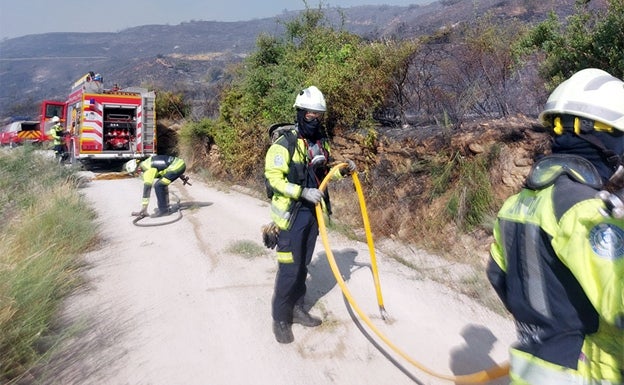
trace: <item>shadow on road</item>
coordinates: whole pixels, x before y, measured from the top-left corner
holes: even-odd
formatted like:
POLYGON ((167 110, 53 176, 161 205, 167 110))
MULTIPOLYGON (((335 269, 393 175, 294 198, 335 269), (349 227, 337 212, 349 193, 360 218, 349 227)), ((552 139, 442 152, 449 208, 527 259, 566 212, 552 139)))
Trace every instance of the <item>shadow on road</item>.
MULTIPOLYGON (((497 339, 490 330, 485 327, 480 325, 468 324, 460 332, 466 343, 451 350, 450 365, 451 369, 455 375, 461 375, 470 374, 496 366, 498 364, 489 356, 497 339)), ((510 382, 507 376, 487 383, 490 385, 504 385, 510 382)))
MULTIPOLYGON (((317 252, 317 258, 314 258, 308 267, 309 277, 308 277, 306 297, 306 308, 311 308, 321 298, 331 291, 336 284, 336 280, 327 259, 326 252, 317 252)), ((354 271, 362 267, 369 266, 368 264, 359 264, 355 262, 358 252, 354 249, 344 249, 339 251, 332 250, 340 273, 344 281, 348 281, 354 271)))
MULTIPOLYGON (((310 302, 307 306, 313 307, 316 302, 330 291, 337 283, 328 261, 327 256, 325 252, 319 252, 316 259, 313 260, 309 266, 309 281, 307 287, 306 300, 310 302)), ((343 296, 345 306, 353 322, 361 332, 377 350, 416 384, 421 385, 425 384, 418 380, 410 371, 394 358, 387 347, 379 344, 377 339, 368 331, 351 307, 347 299, 343 296)), ((344 249, 339 251, 332 250, 339 271, 341 276, 345 282, 349 281, 352 273, 361 268, 366 268, 370 271, 372 277, 372 269, 370 263, 361 263, 355 262, 358 252, 354 249, 344 249)))

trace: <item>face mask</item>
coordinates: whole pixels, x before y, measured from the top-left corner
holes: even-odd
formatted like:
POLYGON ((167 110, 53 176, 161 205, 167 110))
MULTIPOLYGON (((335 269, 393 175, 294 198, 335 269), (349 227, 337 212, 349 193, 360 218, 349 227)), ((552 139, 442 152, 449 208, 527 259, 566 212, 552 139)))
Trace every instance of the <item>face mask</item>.
POLYGON ((307 112, 304 110, 297 110, 297 120, 299 133, 305 138, 311 140, 317 140, 322 136, 320 131, 321 127, 321 123, 318 119, 314 119, 310 121, 306 120, 305 116, 307 112))

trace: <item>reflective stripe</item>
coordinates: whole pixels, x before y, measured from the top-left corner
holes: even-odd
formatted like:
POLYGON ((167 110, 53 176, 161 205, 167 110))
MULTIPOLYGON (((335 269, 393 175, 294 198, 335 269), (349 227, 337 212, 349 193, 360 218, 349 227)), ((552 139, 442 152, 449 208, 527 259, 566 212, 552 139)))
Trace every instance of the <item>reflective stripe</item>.
POLYGON ((300 194, 302 189, 301 186, 291 183, 287 183, 285 191, 285 195, 291 197, 296 197, 300 194))
POLYGON ((619 385, 610 381, 584 378, 576 373, 577 371, 556 365, 542 360, 527 353, 515 349, 511 349, 510 366, 510 376, 512 385, 619 385))
POLYGON ((182 159, 178 158, 176 158, 167 168, 166 170, 169 171, 180 171, 184 166, 185 168, 185 163, 182 159))
POLYGON ((527 292, 526 294, 532 308, 548 319, 552 319, 552 315, 549 308, 545 286, 543 268, 541 262, 541 257, 539 251, 541 245, 536 241, 539 237, 540 230, 539 226, 527 223, 524 227, 525 231, 524 242, 525 257, 524 261, 527 274, 524 279, 525 281, 524 287, 527 292))
POLYGON ((287 222, 290 218, 291 214, 289 210, 283 210, 279 209, 276 205, 271 205, 271 212, 278 218, 283 220, 287 222))
POLYGON ((293 255, 292 252, 277 252, 277 259, 279 263, 293 263, 294 261, 293 255))

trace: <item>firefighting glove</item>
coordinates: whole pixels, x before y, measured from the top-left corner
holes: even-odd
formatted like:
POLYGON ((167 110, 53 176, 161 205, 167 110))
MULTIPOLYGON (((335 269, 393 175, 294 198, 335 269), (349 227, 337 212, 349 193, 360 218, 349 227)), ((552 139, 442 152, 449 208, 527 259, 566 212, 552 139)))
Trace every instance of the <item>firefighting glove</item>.
POLYGON ((131 215, 143 218, 149 216, 147 209, 147 207, 143 206, 141 210, 137 212, 132 212, 131 215))
POLYGON ((322 200, 323 196, 323 192, 320 190, 316 188, 304 188, 301 193, 301 198, 307 201, 316 205, 317 204, 322 200))
POLYGON ((354 162, 352 160, 348 159, 344 162, 348 164, 347 165, 342 167, 340 170, 341 175, 344 177, 352 174, 356 170, 356 166, 354 162))
POLYGON ((192 185, 189 181, 190 178, 184 174, 183 174, 178 177, 182 180, 183 184, 183 185, 187 185, 192 186, 192 185))
POLYGON ((261 229, 262 235, 262 239, 264 244, 267 248, 272 249, 277 245, 279 233, 279 228, 274 222, 270 222, 269 224, 263 225, 261 229))

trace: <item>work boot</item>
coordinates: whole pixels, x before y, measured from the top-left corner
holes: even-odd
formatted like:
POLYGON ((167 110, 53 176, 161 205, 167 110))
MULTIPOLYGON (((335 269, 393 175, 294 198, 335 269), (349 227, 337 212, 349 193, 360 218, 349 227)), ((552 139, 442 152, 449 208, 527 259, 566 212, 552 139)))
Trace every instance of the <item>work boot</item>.
POLYGON ((312 316, 300 306, 295 306, 293 310, 293 322, 307 327, 315 327, 321 325, 322 321, 318 318, 312 316))
POLYGON ((294 341, 294 337, 292 331, 291 324, 283 321, 273 321, 273 330, 275 337, 278 342, 282 344, 286 344, 290 343, 294 341))
POLYGON ((154 213, 150 216, 153 218, 161 217, 166 216, 171 214, 171 213, 170 209, 162 209, 156 208, 155 210, 154 208, 154 213))

